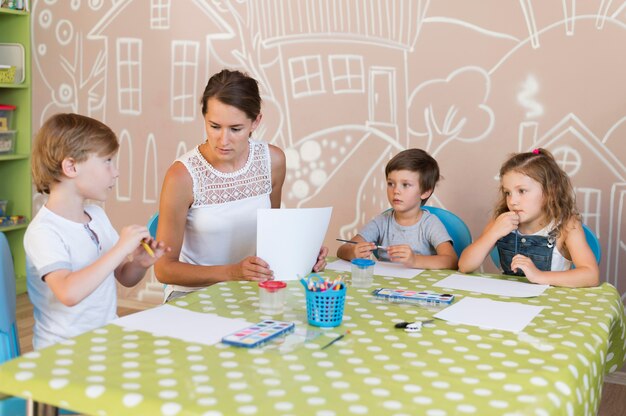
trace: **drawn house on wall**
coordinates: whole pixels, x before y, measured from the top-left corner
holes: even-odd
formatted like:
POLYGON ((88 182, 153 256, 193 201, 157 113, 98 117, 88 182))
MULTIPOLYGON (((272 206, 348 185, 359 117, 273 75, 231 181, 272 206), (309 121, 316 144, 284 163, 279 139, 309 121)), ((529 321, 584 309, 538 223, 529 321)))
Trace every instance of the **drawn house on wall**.
POLYGON ((617 278, 626 268, 626 237, 624 233, 626 218, 626 167, 576 116, 570 114, 548 131, 540 139, 535 139, 536 123, 523 123, 520 129, 520 150, 527 151, 536 148, 545 148, 552 152, 559 165, 570 177, 575 185, 577 204, 583 221, 598 237, 603 248, 601 268, 601 276, 607 276, 607 280, 618 288, 623 298, 626 294, 626 287, 617 287, 617 278), (612 178, 612 180, 598 181, 597 177, 612 178))
MULTIPOLYGON (((128 220, 139 223, 152 215, 157 208, 159 190, 163 180, 164 170, 158 165, 168 166, 180 151, 181 142, 194 143, 200 140, 202 132, 198 96, 207 80, 206 69, 208 65, 207 44, 211 39, 233 36, 206 2, 198 0, 185 1, 185 7, 168 0, 135 1, 123 0, 116 3, 90 32, 89 37, 105 39, 107 55, 106 88, 106 117, 116 121, 111 125, 121 139, 118 163, 121 178, 116 188, 117 196, 115 203, 107 205, 110 210, 125 210, 125 201, 143 201, 144 212, 127 212, 128 220), (173 124, 177 125, 177 137, 160 135, 160 131, 170 131, 173 124), (189 13, 189 7, 196 7, 196 11, 189 13)), ((139 298, 143 300, 162 298, 162 286, 152 277, 144 288, 140 288, 139 298)))
POLYGON ((206 42, 212 39, 233 35, 204 1, 186 1, 186 6, 196 7, 197 12, 192 13, 168 0, 139 1, 123 0, 117 3, 90 32, 89 37, 105 39, 108 59, 107 65, 106 114, 110 117, 113 113, 121 144, 120 155, 121 178, 127 178, 128 183, 120 183, 117 200, 124 201, 140 199, 154 209, 161 181, 157 161, 157 141, 159 150, 168 152, 161 157, 172 159, 176 156, 176 148, 181 140, 196 141, 201 127, 192 124, 199 119, 198 95, 206 82, 207 50, 206 42), (177 129, 181 137, 158 136, 163 127, 171 124, 192 125, 188 128, 177 129), (143 160, 145 166, 131 166, 133 161, 143 160), (204 37, 204 33, 212 34, 204 37))
POLYGON ((251 30, 259 35, 264 48, 279 48, 279 75, 273 78, 281 81, 283 107, 290 144, 317 131, 341 125, 364 125, 407 146, 407 98, 408 92, 407 55, 412 49, 419 31, 423 1, 363 2, 359 0, 338 0, 331 2, 312 2, 304 0, 284 1, 273 0, 262 2, 249 2, 249 12, 253 19, 251 30), (324 110, 324 102, 332 102, 344 111, 332 113, 324 110), (307 122, 290 124, 290 120, 307 120, 307 122))

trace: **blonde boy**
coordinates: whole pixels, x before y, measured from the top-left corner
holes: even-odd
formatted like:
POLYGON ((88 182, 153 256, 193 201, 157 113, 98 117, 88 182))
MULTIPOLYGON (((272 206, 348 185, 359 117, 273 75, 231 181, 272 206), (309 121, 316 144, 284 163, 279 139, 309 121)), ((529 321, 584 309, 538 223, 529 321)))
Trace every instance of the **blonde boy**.
POLYGON ((86 200, 105 201, 119 174, 113 160, 119 146, 115 134, 104 124, 91 118, 75 114, 56 114, 46 121, 36 136, 32 156, 32 169, 34 182, 38 191, 49 194, 49 198, 33 219, 26 232, 24 242, 27 259, 27 283, 29 296, 34 308, 35 321, 33 342, 35 349, 40 349, 106 324, 116 318, 117 301, 115 279, 128 288, 138 283, 147 270, 164 252, 164 244, 152 241, 145 226, 133 225, 123 228, 119 237, 102 208, 95 205, 85 205, 86 200), (153 251, 153 257, 139 244, 148 242, 153 251))

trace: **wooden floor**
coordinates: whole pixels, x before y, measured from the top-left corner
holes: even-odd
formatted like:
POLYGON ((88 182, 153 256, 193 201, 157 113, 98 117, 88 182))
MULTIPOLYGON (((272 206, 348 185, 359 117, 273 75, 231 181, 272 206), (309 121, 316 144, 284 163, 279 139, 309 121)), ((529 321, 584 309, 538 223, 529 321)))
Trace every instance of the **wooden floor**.
MULTIPOLYGON (((609 383, 605 383, 602 395, 602 399, 598 414, 600 416, 622 416, 626 415, 626 385, 609 383)), ((26 294, 17 296, 17 318, 18 330, 20 337, 20 344, 22 353, 32 351, 32 329, 34 321, 32 314, 32 307, 26 294)), ((135 303, 122 303, 123 306, 118 307, 118 316, 124 316, 142 309, 143 304, 135 303)))

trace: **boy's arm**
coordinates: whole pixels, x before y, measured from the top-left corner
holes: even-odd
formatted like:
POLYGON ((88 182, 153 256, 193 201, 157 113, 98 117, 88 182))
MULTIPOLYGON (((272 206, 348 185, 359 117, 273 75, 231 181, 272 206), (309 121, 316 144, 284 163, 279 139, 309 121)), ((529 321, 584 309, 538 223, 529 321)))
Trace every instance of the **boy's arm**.
POLYGON ((529 281, 534 283, 565 287, 591 287, 599 285, 599 269, 594 255, 587 242, 581 222, 576 219, 571 219, 565 227, 565 240, 564 244, 569 252, 573 262, 576 268, 564 271, 550 271, 544 272, 540 271, 533 265, 529 267, 517 263, 524 263, 514 257, 512 264, 522 269, 529 281))
POLYGON ((75 271, 64 269, 57 270, 47 274, 44 278, 45 282, 57 298, 66 306, 72 306, 76 305, 96 290, 102 283, 126 257, 127 253, 122 246, 116 245, 112 249, 105 253, 92 264, 82 269, 75 271))
POLYGON ((406 244, 396 245, 388 247, 388 253, 392 262, 402 263, 407 267, 425 269, 456 269, 457 265, 457 256, 450 241, 446 241, 436 246, 436 255, 422 255, 414 253, 410 245, 406 244))
POLYGON ((450 241, 448 241, 438 245, 436 248, 437 255, 414 255, 413 263, 412 268, 432 269, 451 269, 456 270, 458 265, 458 257, 450 241))
POLYGON ((152 239, 148 240, 144 239, 145 243, 149 246, 151 253, 142 245, 136 248, 134 252, 131 256, 131 261, 127 257, 115 270, 115 277, 124 287, 131 287, 137 284, 145 275, 147 269, 155 263, 165 252, 169 251, 164 242, 158 242, 152 239))

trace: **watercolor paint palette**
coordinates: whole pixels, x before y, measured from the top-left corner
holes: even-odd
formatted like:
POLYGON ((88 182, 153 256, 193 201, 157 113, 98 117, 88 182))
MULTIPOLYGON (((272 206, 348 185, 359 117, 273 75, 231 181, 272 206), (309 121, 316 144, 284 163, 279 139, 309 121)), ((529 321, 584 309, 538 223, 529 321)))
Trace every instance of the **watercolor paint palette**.
POLYGON ((261 345, 279 336, 292 332, 295 328, 295 324, 292 322, 288 322, 272 320, 265 320, 256 324, 230 334, 222 338, 222 342, 229 345, 248 348, 253 348, 261 345))
POLYGON ((454 300, 454 295, 450 294, 442 294, 429 291, 421 291, 398 289, 379 288, 373 291, 372 294, 379 298, 387 300, 391 302, 409 302, 433 304, 446 305, 450 305, 454 300))

